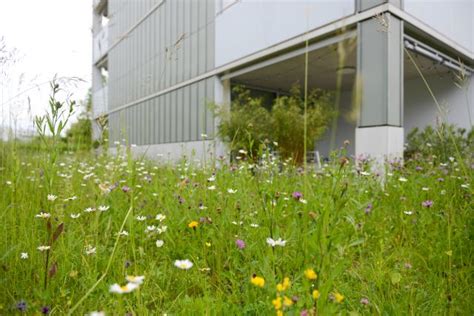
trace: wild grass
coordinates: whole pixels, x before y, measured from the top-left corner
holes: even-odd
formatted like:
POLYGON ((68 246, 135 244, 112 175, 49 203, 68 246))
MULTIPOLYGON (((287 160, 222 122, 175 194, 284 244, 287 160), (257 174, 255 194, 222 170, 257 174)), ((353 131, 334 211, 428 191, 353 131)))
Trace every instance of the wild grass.
POLYGON ((117 156, 90 154, 60 154, 54 162, 43 152, 15 150, 12 144, 3 144, 0 205, 2 212, 0 288, 4 291, 0 301, 0 314, 49 312, 58 315, 70 313, 80 315, 102 310, 108 314, 243 314, 264 315, 278 312, 272 303, 278 296, 289 298, 279 310, 289 315, 310 314, 472 314, 473 255, 472 232, 472 167, 467 178, 454 157, 439 165, 430 157, 406 162, 404 166, 394 163, 387 165, 387 175, 383 185, 364 161, 346 163, 344 150, 320 170, 298 168, 267 155, 258 163, 243 158, 235 164, 208 163, 206 168, 190 160, 175 166, 132 158, 126 145, 121 145, 117 156), (109 288, 113 283, 125 284, 126 275, 145 275, 144 283, 136 290, 126 294, 109 293, 109 288), (188 271, 174 267, 175 260, 188 259, 194 264, 188 271), (292 284, 278 295, 277 286, 287 276, 292 284), (286 240, 285 246, 269 246, 268 237, 286 240), (255 286, 251 281, 253 274, 265 279, 264 287, 255 286), (317 280, 306 279, 304 271, 311 267, 317 274, 317 280), (52 242, 54 231, 63 223, 64 231, 52 242), (49 218, 35 217, 42 212, 51 214, 49 218), (39 251, 38 246, 51 245, 49 250, 39 251), (336 292, 345 298, 339 303, 335 299, 336 292), (321 294, 317 300, 312 295, 315 288, 321 294), (193 221, 200 223, 194 229, 187 226, 193 221), (155 219, 159 213, 167 217, 162 221, 155 219), (164 240, 163 247, 157 247, 156 240, 164 240), (235 243, 238 239, 244 242, 244 248, 235 243), (127 231, 129 235, 117 236, 120 231, 127 231))

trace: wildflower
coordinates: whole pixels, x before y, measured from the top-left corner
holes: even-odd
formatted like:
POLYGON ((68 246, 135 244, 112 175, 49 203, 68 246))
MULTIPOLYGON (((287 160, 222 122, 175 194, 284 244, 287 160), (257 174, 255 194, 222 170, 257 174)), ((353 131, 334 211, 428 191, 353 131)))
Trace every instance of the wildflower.
POLYGON ((363 305, 368 305, 369 304, 369 300, 368 299, 364 297, 365 298, 361 298, 360 303, 363 305))
POLYGON ((89 213, 94 212, 96 209, 92 207, 89 207, 85 209, 84 212, 89 213))
POLYGON ((320 296, 320 292, 316 289, 314 291, 313 289, 312 295, 313 299, 317 300, 320 296))
POLYGON ((10 186, 11 184, 12 186, 12 182, 10 181, 6 181, 6 184, 10 186))
POLYGON ((300 316, 309 316, 309 314, 307 310, 303 310, 300 312, 300 316))
POLYGON ((176 260, 174 263, 175 266, 180 269, 186 270, 190 269, 193 265, 193 264, 190 260, 186 259, 184 260, 176 260))
POLYGON ((24 260, 29 258, 29 256, 27 252, 23 252, 20 254, 20 258, 24 260))
POLYGON ((282 301, 281 297, 278 296, 278 297, 272 300, 272 304, 276 310, 278 310, 282 308, 282 301))
POLYGON ((291 285, 290 279, 287 277, 285 277, 282 283, 278 283, 276 289, 277 287, 277 291, 280 292, 287 290, 291 285))
POLYGON ((344 296, 342 295, 338 292, 337 291, 334 295, 334 298, 337 303, 341 303, 344 299, 344 296))
POLYGON ((102 205, 98 207, 98 210, 102 212, 108 211, 107 210, 111 207, 109 206, 102 205))
POLYGON ((427 200, 422 202, 422 206, 428 208, 432 207, 434 203, 432 200, 427 200))
POLYGON ((411 263, 407 262, 404 264, 404 267, 407 269, 412 269, 412 267, 411 263))
POLYGON ((422 190, 425 191, 429 191, 429 188, 427 187, 422 187, 422 190))
POLYGON ((167 231, 167 226, 163 226, 159 228, 156 229, 158 230, 156 230, 158 234, 161 234, 167 231))
POLYGON ((16 308, 21 312, 25 312, 27 308, 27 303, 23 300, 19 301, 16 305, 16 308))
POLYGON ((368 176, 371 174, 369 172, 361 171, 360 174, 364 176, 368 176))
POLYGON ((50 217, 51 215, 49 213, 39 212, 41 213, 34 216, 37 218, 41 218, 46 219, 50 217))
POLYGON ((166 219, 166 216, 162 214, 157 214, 159 215, 156 215, 155 219, 161 222, 166 219))
POLYGON ((125 185, 125 186, 122 187, 122 191, 125 193, 129 192, 130 191, 130 187, 129 187, 125 185))
POLYGON ((250 224, 250 226, 254 228, 258 228, 260 226, 258 224, 254 223, 250 224))
POLYGON ((292 193, 292 197, 296 200, 300 200, 303 196, 303 194, 301 192, 297 191, 296 191, 292 193))
POLYGON ((50 249, 50 246, 41 246, 37 247, 38 250, 42 252, 50 249))
POLYGON ((92 247, 91 245, 88 245, 85 250, 86 255, 92 255, 96 253, 96 247, 92 247))
POLYGON ((127 236, 130 234, 126 231, 124 230, 117 233, 119 234, 117 235, 122 236, 127 236))
POLYGON ((106 315, 105 312, 99 311, 92 311, 94 312, 90 312, 90 313, 86 315, 89 316, 104 316, 106 315))
POLYGON ((209 242, 205 242, 205 244, 207 247, 211 247, 212 244, 209 242))
POLYGON ((413 211, 404 211, 404 214, 408 215, 412 215, 413 213, 413 211))
POLYGON ((118 284, 114 284, 110 287, 109 291, 112 293, 120 294, 129 293, 133 291, 139 287, 139 285, 138 284, 129 282, 129 283, 123 286, 121 286, 118 284))
POLYGON ((47 306, 43 306, 41 309, 41 313, 45 315, 49 314, 51 309, 49 309, 51 308, 47 306))
POLYGON ((364 211, 366 215, 367 214, 368 215, 371 211, 373 207, 372 203, 368 203, 368 204, 365 209, 364 211))
POLYGON ((146 276, 126 276, 126 280, 131 283, 135 284, 140 285, 142 284, 145 277, 146 276))
POLYGON ((401 176, 398 180, 401 182, 407 182, 408 180, 406 178, 402 177, 401 176))
POLYGON ((263 277, 260 277, 254 274, 251 278, 251 283, 256 286, 259 287, 263 288, 265 284, 265 281, 263 277))
POLYGON ((216 180, 215 176, 212 176, 206 180, 209 182, 214 182, 216 180))
POLYGON ((195 221, 191 221, 188 225, 189 228, 195 229, 199 226, 199 222, 195 221))
POLYGON ((158 240, 156 241, 156 245, 159 249, 160 248, 164 245, 164 241, 162 240, 158 240))
POLYGON ((278 240, 275 240, 269 237, 269 238, 266 239, 267 244, 273 247, 277 246, 281 246, 282 247, 286 245, 286 240, 282 240, 280 237, 278 240))
POLYGON ((152 232, 156 230, 156 226, 152 225, 151 226, 147 226, 145 230, 146 234, 148 231, 148 233, 152 232))
POLYGON ((315 280, 317 279, 317 275, 315 271, 311 268, 309 268, 304 271, 304 273, 305 277, 310 280, 315 280))
POLYGON ((212 185, 214 186, 210 186, 209 185, 208 190, 215 190, 216 188, 216 186, 212 185))
POLYGON ((50 201, 55 201, 57 198, 57 196, 52 194, 48 194, 47 196, 47 200, 50 201))
POLYGON ((280 310, 279 309, 276 313, 276 316, 283 316, 283 312, 280 310))
POLYGON ((234 190, 230 188, 226 191, 230 194, 234 194, 238 191, 236 190, 234 190))
POLYGON ((136 220, 141 221, 142 221, 146 220, 146 216, 138 216, 137 215, 136 220))
POLYGON ((283 305, 287 307, 291 306, 292 304, 293 306, 293 301, 289 298, 286 296, 284 296, 283 301, 283 305))
POLYGON ((243 240, 239 239, 238 238, 235 242, 237 247, 240 249, 244 249, 246 246, 245 242, 243 240))
POLYGON ((70 214, 70 216, 72 219, 76 219, 80 217, 81 214, 79 213, 75 214, 70 214))

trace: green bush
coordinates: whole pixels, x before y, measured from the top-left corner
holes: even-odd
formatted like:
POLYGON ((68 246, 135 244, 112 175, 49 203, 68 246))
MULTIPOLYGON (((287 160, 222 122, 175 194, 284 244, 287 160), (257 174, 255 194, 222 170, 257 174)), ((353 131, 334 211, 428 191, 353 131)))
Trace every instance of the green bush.
POLYGON ((446 162, 451 157, 456 157, 458 150, 461 157, 469 157, 474 151, 474 129, 472 129, 468 132, 463 128, 458 128, 453 125, 442 123, 434 127, 428 126, 422 130, 415 128, 407 135, 407 147, 405 151, 405 159, 415 158, 417 155, 430 156, 441 162, 446 162))
POLYGON ((307 97, 307 134, 304 138, 304 122, 305 118, 304 101, 300 88, 296 85, 292 88, 289 95, 275 98, 271 110, 265 109, 262 98, 255 98, 250 96, 250 91, 238 85, 232 90, 235 96, 232 101, 230 110, 220 107, 216 113, 220 119, 219 130, 219 136, 229 143, 231 151, 243 149, 249 152, 253 157, 257 156, 259 145, 263 143, 277 143, 279 152, 283 158, 291 158, 297 162, 303 162, 305 141, 308 150, 312 149, 316 140, 320 138, 325 131, 330 121, 336 114, 333 108, 333 94, 319 89, 312 90, 307 97))

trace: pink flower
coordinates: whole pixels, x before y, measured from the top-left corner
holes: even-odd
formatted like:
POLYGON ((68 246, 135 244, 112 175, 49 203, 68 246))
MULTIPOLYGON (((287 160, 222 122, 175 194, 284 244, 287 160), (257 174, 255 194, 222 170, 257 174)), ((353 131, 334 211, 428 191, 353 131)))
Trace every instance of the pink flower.
POLYGON ((432 200, 427 200, 422 202, 422 206, 428 208, 432 207, 434 203, 432 200))
POLYGON ((245 242, 243 240, 239 239, 238 238, 235 242, 237 247, 240 249, 244 249, 246 246, 245 242))

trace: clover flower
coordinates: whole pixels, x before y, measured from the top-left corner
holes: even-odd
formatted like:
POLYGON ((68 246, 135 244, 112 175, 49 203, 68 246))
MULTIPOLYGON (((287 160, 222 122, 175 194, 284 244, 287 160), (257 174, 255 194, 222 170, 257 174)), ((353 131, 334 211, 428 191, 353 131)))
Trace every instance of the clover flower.
POLYGON ((238 238, 235 242, 237 247, 240 249, 244 249, 246 246, 245 242, 243 240, 239 239, 238 238))

